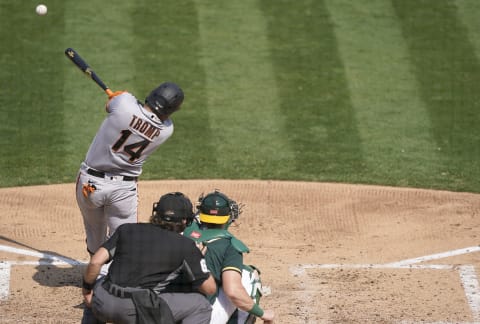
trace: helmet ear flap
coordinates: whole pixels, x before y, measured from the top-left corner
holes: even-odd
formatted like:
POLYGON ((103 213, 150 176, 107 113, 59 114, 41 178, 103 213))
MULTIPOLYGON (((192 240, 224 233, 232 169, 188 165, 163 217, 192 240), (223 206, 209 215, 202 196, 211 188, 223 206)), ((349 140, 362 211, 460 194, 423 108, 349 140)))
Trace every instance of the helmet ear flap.
POLYGON ((158 96, 154 98, 154 102, 150 103, 149 101, 148 103, 153 112, 160 118, 161 115, 166 115, 165 111, 166 109, 167 102, 166 101, 163 97, 158 96))

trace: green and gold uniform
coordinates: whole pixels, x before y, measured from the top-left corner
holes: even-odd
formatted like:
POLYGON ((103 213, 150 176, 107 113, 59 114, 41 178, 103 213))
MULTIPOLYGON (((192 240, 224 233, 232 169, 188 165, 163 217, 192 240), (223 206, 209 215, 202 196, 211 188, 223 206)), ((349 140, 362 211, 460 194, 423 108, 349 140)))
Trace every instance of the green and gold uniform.
POLYGON ((217 283, 217 294, 208 297, 212 305, 221 287, 222 282, 221 278, 223 271, 230 270, 236 271, 242 276, 243 262, 243 253, 248 253, 249 251, 247 247, 239 240, 234 237, 228 230, 218 229, 201 229, 198 223, 194 221, 190 226, 185 229, 184 235, 194 240, 199 243, 203 243, 207 247, 208 251, 205 256, 207 266, 217 283))

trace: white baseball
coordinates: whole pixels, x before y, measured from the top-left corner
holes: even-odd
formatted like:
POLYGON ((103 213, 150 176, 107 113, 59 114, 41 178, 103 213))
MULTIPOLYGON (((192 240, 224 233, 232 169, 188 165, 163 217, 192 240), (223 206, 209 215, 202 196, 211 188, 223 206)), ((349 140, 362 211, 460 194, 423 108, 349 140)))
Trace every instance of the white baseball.
POLYGON ((36 12, 38 15, 42 15, 42 16, 47 14, 47 7, 43 4, 39 4, 36 8, 36 12))

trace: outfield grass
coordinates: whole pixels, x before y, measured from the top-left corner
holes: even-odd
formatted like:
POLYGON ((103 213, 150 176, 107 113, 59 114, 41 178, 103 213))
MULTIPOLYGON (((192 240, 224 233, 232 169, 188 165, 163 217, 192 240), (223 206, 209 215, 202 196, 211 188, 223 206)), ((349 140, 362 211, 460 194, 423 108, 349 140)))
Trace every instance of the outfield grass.
POLYGON ((115 1, 115 8, 95 1, 48 1, 49 12, 44 18, 34 14, 35 1, 0 1, 0 63, 0 111, 0 187, 73 182, 78 168, 104 115, 105 94, 64 58, 64 48, 74 47, 113 90, 129 90, 141 99, 158 83, 169 80, 179 83, 185 90, 186 98, 183 109, 174 115, 176 133, 146 163, 142 179, 197 179, 206 178, 295 180, 361 183, 480 192, 480 158, 479 105, 480 4, 474 0, 360 0, 277 1, 269 0, 216 1, 184 0, 163 3, 149 0, 115 1))

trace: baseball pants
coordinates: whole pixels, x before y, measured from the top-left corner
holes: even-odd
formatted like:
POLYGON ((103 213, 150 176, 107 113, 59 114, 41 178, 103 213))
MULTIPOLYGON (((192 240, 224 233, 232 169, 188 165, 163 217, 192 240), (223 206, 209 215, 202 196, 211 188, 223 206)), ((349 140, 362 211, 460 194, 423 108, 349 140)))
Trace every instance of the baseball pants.
MULTIPOLYGON (((95 285, 92 303, 92 311, 99 320, 107 322, 112 322, 118 324, 136 324, 136 308, 131 298, 123 298, 117 297, 109 293, 102 285, 103 280, 95 285)), ((211 316, 211 306, 207 299, 202 295, 198 293, 164 293, 159 296, 168 304, 175 321, 180 321, 184 324, 209 324, 211 316)))
POLYGON ((77 178, 76 191, 76 200, 82 215, 85 229, 87 246, 88 251, 92 254, 111 236, 118 226, 124 223, 136 223, 138 219, 137 216, 138 202, 137 181, 126 181, 120 176, 115 176, 107 174, 103 178, 87 173, 88 167, 83 162, 77 178), (89 186, 94 189, 86 192, 84 186, 89 186))
MULTIPOLYGON (((212 307, 212 314, 210 324, 223 324, 227 323, 237 308, 235 306, 224 292, 222 288, 220 288, 219 293, 212 307)), ((242 284, 246 290, 249 294, 256 293, 257 286, 257 281, 253 280, 250 272, 244 269, 242 271, 242 284)), ((237 321, 238 324, 245 324, 250 314, 239 309, 238 308, 237 321)), ((251 298, 255 301, 254 297, 251 298)))

